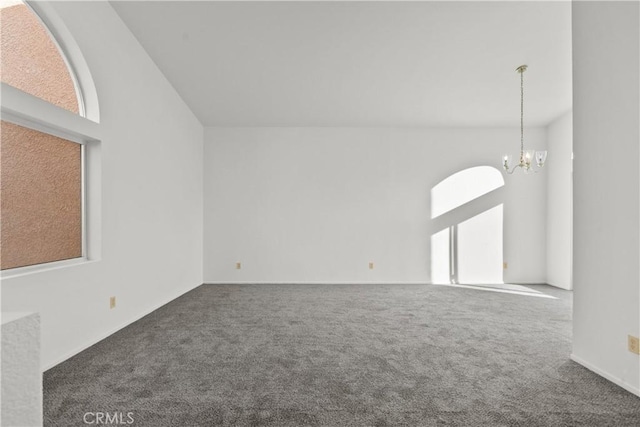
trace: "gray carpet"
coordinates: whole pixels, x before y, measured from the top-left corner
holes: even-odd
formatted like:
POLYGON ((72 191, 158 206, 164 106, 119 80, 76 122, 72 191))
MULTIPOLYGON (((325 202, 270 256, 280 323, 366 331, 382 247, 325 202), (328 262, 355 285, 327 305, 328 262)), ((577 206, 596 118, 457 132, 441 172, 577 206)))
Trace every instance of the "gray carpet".
POLYGON ((540 284, 521 295, 443 286, 417 285, 203 285, 43 374, 45 426, 81 426, 86 412, 120 413, 135 426, 212 426, 216 425, 329 426, 640 426, 640 399, 569 360, 571 327, 571 293, 540 284), (536 291, 557 299, 536 297, 536 291))

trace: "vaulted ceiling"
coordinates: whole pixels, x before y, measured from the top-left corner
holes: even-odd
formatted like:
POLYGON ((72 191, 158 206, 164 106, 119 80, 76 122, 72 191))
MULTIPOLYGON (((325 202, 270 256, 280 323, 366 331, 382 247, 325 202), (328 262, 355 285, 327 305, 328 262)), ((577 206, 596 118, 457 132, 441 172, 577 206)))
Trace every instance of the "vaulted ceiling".
POLYGON ((529 126, 545 125, 571 108, 571 2, 476 1, 466 2, 300 2, 124 1, 111 4, 204 126, 519 126, 520 80, 515 68, 528 63, 529 69, 525 74, 525 124, 529 126))

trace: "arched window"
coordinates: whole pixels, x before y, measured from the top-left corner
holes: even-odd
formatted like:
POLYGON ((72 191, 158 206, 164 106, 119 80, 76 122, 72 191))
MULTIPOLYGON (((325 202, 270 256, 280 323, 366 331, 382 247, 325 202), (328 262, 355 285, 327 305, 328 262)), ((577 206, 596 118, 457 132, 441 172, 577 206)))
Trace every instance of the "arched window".
POLYGON ((18 0, 0 0, 0 36, 1 48, 2 116, 0 138, 0 269, 6 270, 87 257, 85 202, 85 161, 87 144, 95 140, 95 123, 86 120, 82 94, 70 63, 50 31, 30 6, 18 0))
POLYGON ((1 53, 0 80, 5 83, 60 107, 75 113, 83 112, 82 100, 76 88, 75 79, 69 67, 56 42, 34 12, 24 2, 17 0, 1 0, 0 5, 0 27, 1 53))

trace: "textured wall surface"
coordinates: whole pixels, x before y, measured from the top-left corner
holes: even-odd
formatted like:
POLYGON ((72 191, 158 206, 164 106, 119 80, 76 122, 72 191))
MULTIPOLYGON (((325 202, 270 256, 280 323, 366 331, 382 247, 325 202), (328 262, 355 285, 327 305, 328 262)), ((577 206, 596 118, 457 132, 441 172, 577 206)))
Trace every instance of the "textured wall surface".
POLYGON ((1 417, 0 424, 4 426, 35 426, 42 425, 42 378, 40 366, 40 317, 34 313, 21 313, 3 312, 2 317, 2 326, 1 375, 2 379, 1 408, 1 417))
POLYGON ((58 49, 39 20, 26 5, 16 5, 0 9, 0 20, 3 24, 0 26, 1 54, 0 80, 10 85, 70 111, 77 113, 78 109, 77 95, 67 66, 58 49))
POLYGON ((0 176, 0 212, 1 218, 0 241, 0 268, 5 269, 80 257, 82 253, 81 159, 81 148, 79 144, 3 121, 0 136, 1 169, 0 176))

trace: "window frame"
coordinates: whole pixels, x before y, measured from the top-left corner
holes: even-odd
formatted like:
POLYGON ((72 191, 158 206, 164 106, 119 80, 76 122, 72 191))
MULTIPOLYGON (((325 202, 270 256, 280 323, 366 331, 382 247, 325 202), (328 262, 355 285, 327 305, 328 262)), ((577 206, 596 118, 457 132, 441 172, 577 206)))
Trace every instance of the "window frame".
POLYGON ((20 267, 15 267, 2 270, 3 272, 16 273, 33 270, 39 266, 45 266, 54 267, 60 263, 70 264, 71 261, 88 260, 87 252, 86 213, 86 147, 89 142, 67 132, 49 126, 44 124, 32 121, 2 110, 0 114, 2 121, 14 124, 19 126, 63 139, 76 144, 80 145, 80 165, 81 181, 80 185, 81 191, 80 197, 81 215, 81 255, 78 257, 35 264, 28 265, 20 267))
POLYGON ((34 3, 23 1, 44 27, 63 59, 71 76, 78 101, 78 114, 52 104, 40 98, 0 81, 0 119, 33 130, 58 137, 79 144, 81 148, 80 162, 81 182, 81 257, 48 262, 0 270, 0 278, 8 278, 81 264, 99 259, 101 239, 99 221, 101 184, 100 179, 101 166, 100 149, 100 128, 97 122, 99 115, 95 86, 79 48, 62 22, 50 5, 43 3, 34 3), (74 64, 78 64, 83 71, 81 75, 77 73, 74 64))

